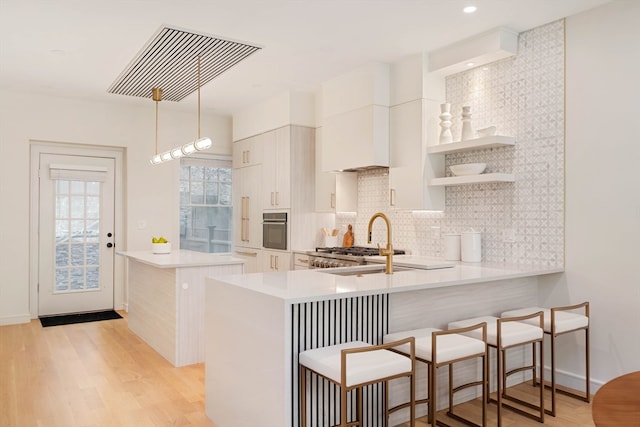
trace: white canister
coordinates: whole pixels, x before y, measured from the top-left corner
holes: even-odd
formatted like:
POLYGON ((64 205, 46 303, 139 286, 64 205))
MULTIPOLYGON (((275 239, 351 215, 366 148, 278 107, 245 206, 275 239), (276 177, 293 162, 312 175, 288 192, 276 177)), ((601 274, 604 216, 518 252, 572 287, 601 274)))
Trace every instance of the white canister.
POLYGON ((482 257, 481 250, 481 232, 470 231, 468 232, 463 232, 461 238, 461 258, 463 262, 480 262, 482 257))
POLYGON ((461 256, 461 238, 460 234, 444 234, 444 259, 451 261, 459 261, 461 256))

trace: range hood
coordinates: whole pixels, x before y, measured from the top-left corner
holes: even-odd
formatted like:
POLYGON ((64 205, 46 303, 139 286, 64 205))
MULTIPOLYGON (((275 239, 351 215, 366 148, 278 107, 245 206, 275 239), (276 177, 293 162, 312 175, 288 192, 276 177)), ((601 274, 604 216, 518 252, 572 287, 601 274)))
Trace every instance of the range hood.
POLYGON ((322 170, 326 172, 345 171, 356 171, 389 167, 389 64, 373 63, 337 77, 323 84, 322 90, 323 114, 323 142, 321 162, 322 170))

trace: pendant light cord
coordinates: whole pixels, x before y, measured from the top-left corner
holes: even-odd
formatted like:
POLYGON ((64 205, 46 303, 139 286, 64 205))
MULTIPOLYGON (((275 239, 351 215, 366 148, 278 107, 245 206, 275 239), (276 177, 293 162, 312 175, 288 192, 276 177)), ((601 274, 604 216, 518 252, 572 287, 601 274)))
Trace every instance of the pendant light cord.
POLYGON ((158 121, 159 101, 156 100, 155 103, 155 130, 155 153, 157 156, 158 152, 158 121))
POLYGON ((159 110, 159 103, 162 99, 162 89, 158 87, 154 87, 152 90, 152 98, 155 102, 155 155, 159 154, 158 153, 158 132, 159 110))
POLYGON ((198 56, 197 59, 197 95, 198 111, 197 132, 197 139, 200 139, 201 134, 200 113, 200 60, 200 56, 198 56))

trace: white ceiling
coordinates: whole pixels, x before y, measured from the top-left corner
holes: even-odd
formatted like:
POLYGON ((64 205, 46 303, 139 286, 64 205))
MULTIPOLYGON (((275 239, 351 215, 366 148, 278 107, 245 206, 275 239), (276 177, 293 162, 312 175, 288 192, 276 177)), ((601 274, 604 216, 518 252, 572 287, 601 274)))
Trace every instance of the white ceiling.
MULTIPOLYGON (((148 99, 108 94, 107 89, 162 24, 264 46, 262 50, 203 87, 201 96, 203 110, 228 115, 286 90, 313 91, 322 82, 370 61, 392 62, 407 55, 435 49, 502 25, 521 32, 611 1, 609 0, 178 0, 0 0, 0 88, 114 102, 149 103, 148 99), (478 11, 473 14, 462 14, 462 8, 469 4, 478 5, 478 11)), ((194 94, 179 103, 191 107, 196 102, 194 94)))

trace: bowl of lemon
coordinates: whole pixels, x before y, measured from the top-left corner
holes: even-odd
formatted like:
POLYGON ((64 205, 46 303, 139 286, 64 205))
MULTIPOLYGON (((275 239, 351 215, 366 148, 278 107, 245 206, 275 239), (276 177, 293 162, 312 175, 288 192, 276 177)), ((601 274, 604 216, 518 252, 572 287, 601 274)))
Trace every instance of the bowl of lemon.
POLYGON ((157 254, 167 254, 171 252, 171 243, 167 241, 167 239, 161 236, 162 237, 152 237, 152 253, 157 254))

